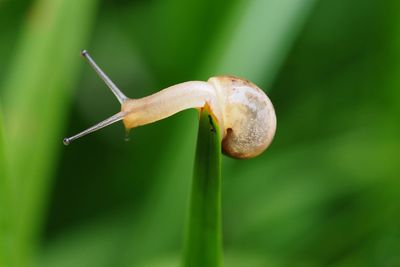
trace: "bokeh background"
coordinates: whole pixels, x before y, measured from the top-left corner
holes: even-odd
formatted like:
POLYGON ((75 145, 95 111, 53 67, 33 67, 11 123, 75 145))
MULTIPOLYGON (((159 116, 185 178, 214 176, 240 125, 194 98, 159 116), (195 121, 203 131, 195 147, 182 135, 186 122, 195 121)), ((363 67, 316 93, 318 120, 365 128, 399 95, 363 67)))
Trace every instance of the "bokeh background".
POLYGON ((223 211, 225 266, 231 267, 400 266, 400 2, 396 0, 236 0, 226 1, 204 0, 138 0, 134 1, 88 0, 2 0, 0 4, 0 186, 0 267, 49 266, 123 266, 166 267, 179 266, 198 123, 196 111, 188 110, 160 122, 132 130, 130 142, 125 142, 122 124, 116 124, 77 141, 66 148, 61 140, 119 111, 119 103, 79 55, 81 49, 86 48, 98 63, 128 96, 136 98, 148 95, 170 85, 189 80, 205 80, 212 75, 231 74, 244 77, 256 83, 268 93, 276 108, 278 123, 276 138, 266 153, 255 159, 243 161, 223 158, 223 211))

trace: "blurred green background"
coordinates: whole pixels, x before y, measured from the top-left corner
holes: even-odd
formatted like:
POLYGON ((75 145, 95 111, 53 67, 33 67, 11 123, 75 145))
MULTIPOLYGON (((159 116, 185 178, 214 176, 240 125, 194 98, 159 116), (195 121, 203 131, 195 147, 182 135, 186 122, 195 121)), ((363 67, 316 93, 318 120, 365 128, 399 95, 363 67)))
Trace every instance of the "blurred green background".
POLYGON ((236 0, 228 1, 198 0, 189 1, 177 0, 103 0, 2 0, 0 4, 0 267, 51 266, 120 266, 165 267, 179 266, 196 138, 198 118, 195 110, 185 111, 158 123, 133 129, 130 142, 125 142, 122 124, 116 124, 65 147, 61 144, 63 137, 76 133, 117 112, 120 104, 79 55, 80 49, 87 49, 98 63, 128 96, 136 98, 148 95, 170 85, 189 80, 205 80, 214 75, 229 74, 244 77, 256 83, 267 92, 275 105, 278 121, 277 137, 266 153, 256 159, 240 161, 223 157, 223 211, 225 266, 231 267, 400 266, 400 2, 396 0, 236 0))

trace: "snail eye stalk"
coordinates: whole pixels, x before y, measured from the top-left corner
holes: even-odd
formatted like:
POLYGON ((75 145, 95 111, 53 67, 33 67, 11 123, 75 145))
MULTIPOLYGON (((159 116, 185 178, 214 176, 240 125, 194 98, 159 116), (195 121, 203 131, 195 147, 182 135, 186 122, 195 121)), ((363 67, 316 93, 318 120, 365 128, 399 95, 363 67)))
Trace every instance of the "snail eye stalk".
POLYGON ((123 119, 125 115, 125 112, 120 112, 116 114, 93 126, 73 136, 64 138, 63 141, 64 145, 69 145, 72 141, 84 136, 88 134, 103 128, 109 125, 119 121, 123 119))
POLYGON ((95 71, 98 75, 105 83, 116 97, 121 104, 125 102, 128 98, 122 92, 112 81, 102 70, 96 63, 90 55, 86 50, 81 50, 81 55, 86 59, 89 64, 95 71))
MULTIPOLYGON (((98 75, 105 83, 116 97, 121 104, 127 101, 129 98, 122 93, 122 92, 112 81, 96 63, 90 55, 86 50, 81 50, 81 54, 98 75)), ((105 127, 109 125, 119 121, 123 119, 126 114, 127 113, 122 111, 118 113, 91 127, 73 136, 64 138, 63 141, 64 145, 68 145, 74 140, 105 127)))

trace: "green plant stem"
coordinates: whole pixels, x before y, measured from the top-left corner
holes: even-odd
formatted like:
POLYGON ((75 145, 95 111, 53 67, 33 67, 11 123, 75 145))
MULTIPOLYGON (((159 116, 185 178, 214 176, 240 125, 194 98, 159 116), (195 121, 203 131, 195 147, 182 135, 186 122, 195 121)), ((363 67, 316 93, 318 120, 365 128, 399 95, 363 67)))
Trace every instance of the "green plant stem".
POLYGON ((221 221, 221 144, 220 131, 218 126, 206 107, 201 112, 199 126, 195 161, 190 200, 190 207, 189 216, 184 254, 184 266, 187 267, 216 267, 222 265, 222 244, 221 221))

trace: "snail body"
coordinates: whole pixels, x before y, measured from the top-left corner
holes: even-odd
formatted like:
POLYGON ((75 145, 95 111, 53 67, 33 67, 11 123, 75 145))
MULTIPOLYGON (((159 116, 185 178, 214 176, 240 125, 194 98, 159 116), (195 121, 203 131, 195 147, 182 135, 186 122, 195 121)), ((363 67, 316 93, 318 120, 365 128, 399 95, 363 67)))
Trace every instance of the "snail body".
POLYGON ((112 82, 96 64, 86 51, 82 51, 82 55, 87 59, 89 63, 110 88, 121 104, 121 111, 108 119, 74 136, 64 139, 64 144, 68 144, 73 140, 122 119, 125 128, 129 129, 161 120, 185 109, 194 108, 200 109, 208 106, 221 130, 222 150, 226 155, 236 158, 252 158, 263 152, 269 145, 274 137, 276 126, 276 118, 274 109, 270 100, 264 92, 254 84, 246 80, 231 76, 218 76, 212 77, 207 81, 190 81, 171 86, 152 95, 138 99, 131 99, 125 96, 112 82))

